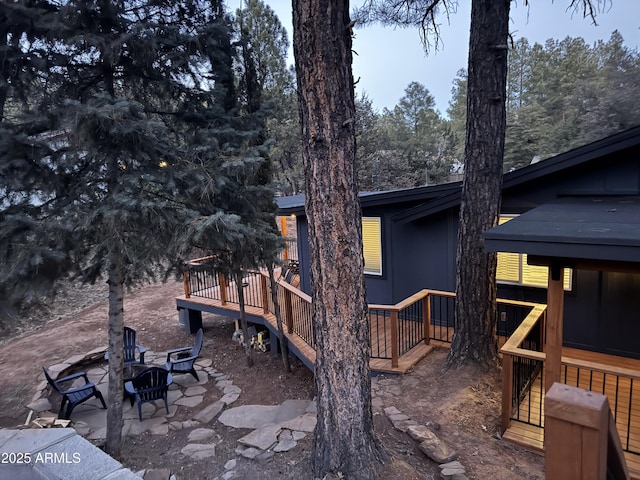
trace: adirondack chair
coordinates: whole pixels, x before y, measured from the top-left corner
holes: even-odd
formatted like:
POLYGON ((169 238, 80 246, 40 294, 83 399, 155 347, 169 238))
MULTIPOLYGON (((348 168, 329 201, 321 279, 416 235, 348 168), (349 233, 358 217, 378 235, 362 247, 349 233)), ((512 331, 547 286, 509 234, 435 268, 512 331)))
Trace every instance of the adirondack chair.
MULTIPOLYGON (((124 332, 123 343, 124 346, 123 351, 123 363, 125 367, 129 365, 144 365, 144 356, 147 349, 141 345, 136 345, 136 331, 133 329, 127 326, 123 327, 124 332), (139 361, 136 357, 136 349, 139 353, 139 361)), ((105 352, 104 359, 108 361, 109 359, 109 352, 105 352)))
POLYGON ((139 363, 140 364, 144 364, 144 357, 146 350, 143 346, 136 344, 136 331, 132 328, 124 326, 124 365, 139 363), (139 360, 136 359, 136 349, 139 353, 139 360))
POLYGON ((135 399, 137 403, 139 416, 139 420, 142 421, 142 404, 144 403, 162 399, 164 401, 167 414, 169 413, 167 398, 168 387, 172 382, 172 376, 168 371, 160 367, 151 367, 138 374, 135 378, 124 385, 125 391, 129 396, 132 407, 135 399))
POLYGON ((169 350, 167 353, 167 358, 165 366, 166 370, 172 373, 177 374, 190 373, 198 382, 199 380, 198 375, 195 369, 195 363, 201 351, 203 340, 203 330, 199 329, 196 335, 195 341, 193 347, 185 347, 169 350), (172 355, 176 355, 176 359, 172 359, 172 355))
POLYGON ((58 417, 65 419, 69 419, 72 411, 76 406, 94 397, 99 399, 104 409, 107 409, 103 396, 93 383, 89 382, 86 372, 80 372, 54 380, 50 375, 47 370, 43 367, 44 374, 47 381, 52 388, 62 396, 58 417), (65 389, 62 384, 69 381, 72 381, 79 378, 84 378, 85 384, 78 387, 69 388, 65 389))

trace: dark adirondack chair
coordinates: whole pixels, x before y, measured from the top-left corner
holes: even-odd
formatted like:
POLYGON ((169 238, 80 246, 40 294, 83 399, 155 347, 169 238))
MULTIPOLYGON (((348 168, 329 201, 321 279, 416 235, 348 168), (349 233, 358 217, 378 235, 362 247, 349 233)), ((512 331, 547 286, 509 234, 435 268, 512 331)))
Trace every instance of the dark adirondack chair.
MULTIPOLYGON (((123 343, 124 347, 123 352, 123 362, 125 366, 137 364, 144 365, 144 356, 147 349, 141 345, 136 345, 136 331, 132 328, 126 326, 123 328, 124 332, 123 343), (136 359, 136 349, 139 353, 139 359, 136 359)), ((105 360, 109 360, 109 354, 107 351, 104 356, 105 360)))
POLYGON ((140 363, 138 364, 144 364, 144 357, 146 350, 143 346, 136 344, 136 332, 134 329, 124 326, 124 365, 140 363), (136 350, 140 351, 139 352, 139 360, 136 359, 136 350))
POLYGON ((58 416, 64 419, 69 419, 72 411, 76 406, 94 397, 99 399, 104 409, 107 409, 103 396, 93 383, 89 382, 86 372, 80 372, 54 380, 49 374, 47 370, 43 367, 44 374, 50 386, 63 397, 62 398, 58 416), (69 381, 72 381, 78 378, 84 378, 85 384, 78 387, 64 389, 63 384, 69 381))
POLYGON ((167 371, 176 374, 190 373, 197 380, 199 380, 198 375, 195 369, 195 363, 200 354, 203 341, 203 330, 199 329, 196 335, 195 341, 193 347, 185 347, 169 350, 167 353, 167 358, 165 367, 167 371), (173 355, 175 355, 176 359, 172 359, 173 355))
POLYGON ((172 377, 167 370, 160 367, 150 367, 139 374, 132 380, 125 383, 124 388, 130 399, 132 407, 135 399, 137 403, 139 416, 139 420, 142 421, 142 404, 144 403, 162 399, 164 402, 167 415, 169 412, 167 398, 168 387, 172 381, 172 377))

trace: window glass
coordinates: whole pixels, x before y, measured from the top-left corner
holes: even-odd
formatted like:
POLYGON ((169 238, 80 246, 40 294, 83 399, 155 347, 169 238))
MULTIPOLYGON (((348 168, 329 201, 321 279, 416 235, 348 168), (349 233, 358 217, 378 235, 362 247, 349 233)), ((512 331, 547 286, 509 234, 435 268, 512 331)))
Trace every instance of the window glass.
POLYGON ((364 262, 364 272, 367 274, 382 275, 382 259, 381 236, 381 222, 380 218, 368 217, 362 217, 363 244, 364 262))
MULTIPOLYGON (((496 277, 497 282, 517 284, 536 287, 547 288, 548 284, 548 268, 543 266, 529 265, 527 262, 527 254, 499 252, 496 277)), ((565 267, 564 272, 564 290, 571 290, 572 270, 565 267)), ((499 224, 503 224, 515 217, 511 216, 501 216, 499 220, 499 224)))

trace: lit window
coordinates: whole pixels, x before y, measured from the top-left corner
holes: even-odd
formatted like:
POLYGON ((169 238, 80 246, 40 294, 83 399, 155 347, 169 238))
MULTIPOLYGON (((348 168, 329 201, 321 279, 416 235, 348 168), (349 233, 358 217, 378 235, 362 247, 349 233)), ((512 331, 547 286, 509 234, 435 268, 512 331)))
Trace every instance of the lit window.
MULTIPOLYGON (((544 266, 528 265, 526 254, 498 252, 496 280, 501 283, 517 284, 525 286, 529 286, 547 288, 548 284, 548 268, 544 266)), ((564 290, 571 290, 572 270, 565 267, 564 272, 564 290)), ((512 216, 501 216, 499 220, 499 224, 505 223, 515 217, 512 216)))
POLYGON ((362 217, 363 246, 364 260, 364 272, 367 274, 382 275, 382 257, 381 234, 381 222, 380 218, 368 217, 362 217))

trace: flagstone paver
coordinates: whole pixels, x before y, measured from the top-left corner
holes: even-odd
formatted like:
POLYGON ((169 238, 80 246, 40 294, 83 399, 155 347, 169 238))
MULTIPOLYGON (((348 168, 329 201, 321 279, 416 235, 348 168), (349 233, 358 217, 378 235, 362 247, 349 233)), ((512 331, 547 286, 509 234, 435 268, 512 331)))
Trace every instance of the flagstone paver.
POLYGON ((220 401, 216 401, 204 408, 200 412, 193 416, 193 419, 206 424, 210 422, 224 409, 225 403, 220 401))
MULTIPOLYGON (((139 435, 144 432, 160 436, 168 434, 169 430, 192 429, 181 452, 195 460, 205 459, 215 456, 215 446, 216 430, 204 427, 211 424, 218 416, 218 421, 233 428, 248 428, 253 430, 238 441, 236 455, 263 463, 270 461, 275 452, 286 452, 296 447, 298 442, 314 429, 316 424, 316 412, 315 401, 303 400, 288 400, 278 405, 249 405, 233 408, 228 407, 239 398, 242 392, 229 376, 212 368, 212 359, 200 359, 196 364, 199 380, 188 374, 172 376, 174 380, 167 393, 168 415, 162 400, 142 404, 142 421, 139 420, 137 404, 131 405, 127 399, 123 403, 123 437, 139 435), (181 421, 169 421, 183 408, 194 408, 202 403, 208 389, 214 386, 222 393, 222 397, 197 411, 190 419, 181 421)), ((72 415, 72 425, 79 434, 98 443, 104 442, 106 435, 106 412, 96 398, 77 406, 72 415)), ((40 385, 29 406, 36 414, 52 416, 48 385, 39 374, 40 385)), ((49 368, 54 378, 67 369, 75 362, 85 362, 89 357, 101 358, 106 349, 101 347, 85 355, 77 355, 49 368)), ((106 366, 96 366, 85 371, 89 378, 108 399, 108 372, 106 366)), ((147 351, 144 362, 150 366, 164 364, 165 355, 147 351)), ((139 472, 140 476, 176 479, 168 470, 150 470, 139 472)), ((236 477, 236 462, 234 458, 225 464, 225 474, 220 478, 229 479, 236 477)))
POLYGON ((195 443, 203 441, 211 438, 215 436, 216 432, 212 429, 204 428, 196 428, 188 434, 187 441, 190 443, 195 443))
POLYGON ((204 398, 202 395, 198 395, 194 396, 186 396, 179 399, 174 402, 177 405, 185 406, 186 407, 193 408, 197 406, 203 402, 204 398))
POLYGON ((189 456, 194 459, 198 460, 210 458, 215 456, 215 445, 207 444, 187 444, 181 451, 182 454, 189 456))
POLYGON ((207 391, 205 387, 199 386, 195 386, 193 387, 189 387, 184 391, 184 395, 186 396, 190 396, 203 395, 207 391))
POLYGON ((226 405, 228 405, 235 402, 239 397, 239 393, 229 393, 229 394, 222 395, 224 396, 219 400, 226 405))

